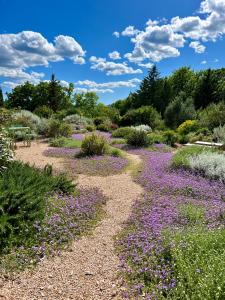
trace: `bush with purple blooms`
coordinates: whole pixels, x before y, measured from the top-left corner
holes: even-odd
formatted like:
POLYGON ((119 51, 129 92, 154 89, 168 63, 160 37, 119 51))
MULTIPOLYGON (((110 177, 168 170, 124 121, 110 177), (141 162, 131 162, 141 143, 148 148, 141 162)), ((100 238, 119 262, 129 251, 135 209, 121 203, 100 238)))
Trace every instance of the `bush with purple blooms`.
POLYGON ((170 163, 173 153, 150 152, 142 149, 132 151, 142 156, 145 162, 143 171, 136 180, 144 187, 146 192, 142 199, 137 201, 133 209, 133 213, 129 219, 117 245, 120 253, 121 269, 129 286, 132 297, 148 299, 223 299, 225 295, 225 267, 223 262, 225 258, 225 201, 225 187, 222 183, 204 178, 199 175, 195 175, 183 170, 173 171, 170 167, 170 163))

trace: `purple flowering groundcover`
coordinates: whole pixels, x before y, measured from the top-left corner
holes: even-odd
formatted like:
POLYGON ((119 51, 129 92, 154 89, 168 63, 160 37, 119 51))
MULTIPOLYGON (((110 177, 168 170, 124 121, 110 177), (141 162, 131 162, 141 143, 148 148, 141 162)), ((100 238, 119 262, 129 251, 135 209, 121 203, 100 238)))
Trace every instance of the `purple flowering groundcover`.
POLYGON ((145 162, 143 171, 135 180, 145 188, 145 195, 135 203, 132 214, 127 223, 117 245, 120 254, 121 270, 127 281, 131 294, 125 293, 128 298, 134 295, 149 299, 178 299, 182 293, 185 299, 217 299, 215 290, 219 287, 218 296, 225 296, 224 283, 225 275, 225 266, 219 262, 225 260, 225 201, 225 186, 218 182, 209 180, 197 175, 181 170, 174 171, 170 167, 170 163, 173 153, 151 152, 142 149, 131 151, 141 156, 145 162), (208 261, 213 261, 209 268, 208 261), (218 278, 216 283, 212 278, 218 278))

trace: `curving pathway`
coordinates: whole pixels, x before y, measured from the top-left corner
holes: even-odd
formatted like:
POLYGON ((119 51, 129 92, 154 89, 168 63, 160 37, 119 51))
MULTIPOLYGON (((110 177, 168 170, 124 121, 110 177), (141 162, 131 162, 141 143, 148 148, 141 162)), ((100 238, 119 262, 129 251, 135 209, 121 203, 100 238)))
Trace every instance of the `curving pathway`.
MULTIPOLYGON (((123 222, 128 218, 131 211, 132 204, 141 195, 143 191, 142 187, 135 183, 129 171, 122 174, 104 177, 92 177, 79 174, 78 181, 78 186, 96 187, 100 189, 109 199, 106 205, 106 214, 104 219, 100 222, 91 235, 85 236, 73 243, 69 251, 63 252, 61 256, 47 259, 41 263, 33 270, 22 273, 21 276, 13 281, 7 281, 0 286, 0 299, 9 300, 67 300, 72 299, 76 300, 81 299, 89 300, 114 299, 122 299, 121 293, 122 289, 120 280, 118 276, 118 269, 119 261, 114 249, 114 237, 121 231, 123 222)), ((43 144, 38 145, 36 143, 30 150, 36 154, 36 159, 43 151, 43 144)), ((141 163, 139 156, 128 154, 129 158, 135 167, 141 163)), ((25 161, 28 161, 27 156, 22 155, 23 151, 18 150, 17 157, 25 161)), ((54 166, 61 167, 63 162, 54 160, 54 166)), ((36 163, 30 156, 29 163, 36 163)))

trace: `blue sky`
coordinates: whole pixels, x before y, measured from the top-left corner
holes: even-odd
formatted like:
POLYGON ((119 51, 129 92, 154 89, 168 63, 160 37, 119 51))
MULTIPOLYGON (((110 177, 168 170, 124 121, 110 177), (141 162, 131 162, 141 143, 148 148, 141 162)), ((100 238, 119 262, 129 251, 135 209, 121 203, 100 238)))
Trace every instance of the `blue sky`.
POLYGON ((0 22, 0 84, 5 91, 27 80, 37 84, 40 80, 48 80, 53 71, 64 86, 69 82, 73 82, 77 92, 92 90, 97 92, 101 101, 108 104, 118 99, 124 98, 138 87, 140 80, 147 74, 147 67, 156 63, 162 75, 167 75, 177 68, 187 65, 196 70, 202 69, 223 67, 225 62, 224 54, 225 14, 225 0, 116 0, 112 1, 94 0, 66 0, 62 1, 44 0, 35 1, 21 0, 0 0, 1 15, 0 22))

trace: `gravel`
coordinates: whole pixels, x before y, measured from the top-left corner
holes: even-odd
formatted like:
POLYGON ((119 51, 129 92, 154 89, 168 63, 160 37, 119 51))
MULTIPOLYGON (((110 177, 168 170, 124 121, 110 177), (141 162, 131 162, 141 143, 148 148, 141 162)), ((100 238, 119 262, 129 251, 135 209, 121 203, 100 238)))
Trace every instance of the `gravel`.
MULTIPOLYGON (((143 192, 143 188, 132 180, 132 175, 128 172, 122 174, 104 177, 80 175, 77 181, 79 187, 96 187, 100 189, 105 196, 109 198, 105 209, 106 213, 104 218, 93 231, 91 235, 85 236, 71 245, 69 251, 65 251, 59 256, 43 260, 34 270, 27 270, 14 280, 0 281, 0 299, 9 300, 56 300, 83 299, 87 300, 114 299, 122 299, 122 293, 123 289, 122 282, 118 275, 119 269, 119 259, 115 253, 114 244, 114 238, 121 230, 124 222, 129 217, 133 203, 143 192)), ((17 158, 43 167, 46 163, 52 163, 54 167, 61 168, 62 164, 61 160, 56 158, 43 157, 42 153, 48 146, 44 144, 33 143, 31 148, 22 148, 17 151, 17 158)), ((134 165, 141 163, 141 159, 137 155, 129 154, 129 158, 132 159, 134 165)))

